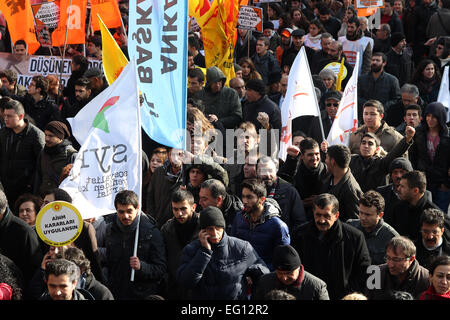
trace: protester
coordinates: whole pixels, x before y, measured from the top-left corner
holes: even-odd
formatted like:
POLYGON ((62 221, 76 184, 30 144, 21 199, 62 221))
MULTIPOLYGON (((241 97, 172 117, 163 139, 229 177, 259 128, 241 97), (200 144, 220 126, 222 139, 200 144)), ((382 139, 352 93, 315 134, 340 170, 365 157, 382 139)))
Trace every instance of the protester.
POLYGON ((392 238, 386 247, 386 254, 385 259, 386 263, 380 266, 379 285, 367 287, 365 293, 369 300, 391 300, 391 296, 394 291, 404 291, 412 295, 414 299, 419 298, 419 295, 427 289, 430 283, 428 270, 421 266, 415 258, 416 254, 416 248, 413 242, 408 238, 400 236, 392 238))
POLYGON ((424 292, 420 295, 420 300, 442 300, 449 301, 450 297, 450 258, 447 254, 447 256, 441 256, 435 259, 431 266, 429 267, 430 281, 430 287, 424 292))
POLYGON ((192 290, 192 299, 213 300, 245 300, 250 286, 247 277, 251 278, 252 283, 256 285, 261 275, 269 272, 264 262, 259 256, 249 242, 227 235, 225 231, 225 221, 219 208, 208 207, 200 212, 200 231, 197 239, 193 241, 183 249, 180 266, 177 271, 177 282, 186 289, 192 290))
POLYGON ((133 300, 146 299, 149 295, 160 294, 161 289, 161 283, 166 272, 166 263, 165 248, 163 238, 154 221, 146 215, 141 212, 137 195, 133 191, 125 190, 118 193, 115 198, 114 204, 117 211, 115 219, 106 226, 105 238, 106 248, 106 265, 108 272, 107 285, 116 300, 133 300), (137 227, 139 230, 139 238, 137 244, 139 248, 136 255, 133 254, 135 245, 135 236, 137 227), (134 272, 134 282, 130 282, 132 269, 134 272))
POLYGON ((298 253, 291 245, 280 245, 275 248, 272 265, 276 271, 262 276, 255 291, 252 295, 252 299, 257 300, 262 300, 271 290, 280 290, 293 295, 296 300, 329 300, 329 298, 325 282, 305 270, 302 264, 298 253))

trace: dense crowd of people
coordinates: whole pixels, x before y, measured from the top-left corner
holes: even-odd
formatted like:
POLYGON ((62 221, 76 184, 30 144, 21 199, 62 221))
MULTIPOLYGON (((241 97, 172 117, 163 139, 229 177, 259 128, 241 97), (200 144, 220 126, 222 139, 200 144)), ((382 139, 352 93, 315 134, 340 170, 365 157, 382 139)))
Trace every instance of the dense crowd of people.
MULTIPOLYGON (((80 148, 67 119, 72 117, 109 86, 101 69, 89 66, 87 57, 102 58, 101 36, 96 33, 89 36, 84 50, 75 44, 68 47, 66 57, 71 57, 72 74, 63 89, 57 76, 34 75, 27 89, 18 83, 18 73, 11 69, 1 70, 0 110, 0 300, 400 300, 450 300, 450 159, 449 110, 438 99, 444 68, 450 66, 450 0, 387 0, 381 10, 381 24, 374 29, 349 0, 287 0, 258 4, 264 12, 263 33, 238 28, 234 54, 235 77, 229 80, 218 66, 206 66, 201 30, 188 32, 187 127, 189 134, 187 151, 161 145, 142 132, 142 201, 130 189, 117 193, 114 200, 116 212, 84 221, 80 237, 65 247, 51 247, 39 238, 35 227, 37 214, 44 205, 54 201, 72 202, 72 197, 59 184, 67 177, 80 148), (321 113, 319 117, 301 116, 292 121, 292 140, 285 160, 278 157, 282 125, 281 108, 286 97, 290 70, 302 46, 306 53, 321 113), (358 52, 360 57, 358 81, 358 128, 351 133, 349 145, 329 145, 326 139, 337 113, 345 86, 353 73, 358 52), (342 83, 338 83, 338 70, 343 58, 344 72, 342 83), (137 229, 137 255, 133 254, 137 229)), ((27 44, 20 40, 10 46, 6 22, 0 18, 0 50, 17 55, 27 55, 27 44)), ((127 37, 122 31, 111 30, 126 55, 127 37)), ((118 1, 126 31, 128 18, 128 0, 118 1)), ((56 54, 58 50, 42 48, 36 54, 56 54)))

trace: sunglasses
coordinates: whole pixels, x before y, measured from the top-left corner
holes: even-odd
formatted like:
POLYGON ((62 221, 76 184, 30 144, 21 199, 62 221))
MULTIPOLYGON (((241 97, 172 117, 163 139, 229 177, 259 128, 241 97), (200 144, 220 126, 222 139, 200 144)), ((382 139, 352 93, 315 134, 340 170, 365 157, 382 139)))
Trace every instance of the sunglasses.
POLYGON ((328 107, 335 106, 333 107, 338 107, 339 105, 339 103, 326 103, 326 106, 328 107))

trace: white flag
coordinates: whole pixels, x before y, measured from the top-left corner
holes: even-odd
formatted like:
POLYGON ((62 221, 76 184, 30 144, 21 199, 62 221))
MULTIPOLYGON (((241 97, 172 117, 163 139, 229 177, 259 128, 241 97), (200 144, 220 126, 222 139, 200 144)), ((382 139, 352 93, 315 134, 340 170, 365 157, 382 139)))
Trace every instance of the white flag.
POLYGON ((327 138, 327 141, 329 145, 343 144, 349 146, 350 138, 350 134, 357 129, 358 121, 358 114, 357 116, 358 106, 357 85, 359 70, 359 62, 360 56, 357 52, 355 68, 346 86, 335 118, 327 138))
POLYGON ((437 101, 443 104, 446 109, 447 115, 447 122, 449 122, 450 120, 450 103, 449 72, 449 66, 446 66, 444 70, 444 71, 440 87, 440 90, 438 96, 437 101))
POLYGON ((65 190, 73 197, 73 205, 79 209, 84 219, 90 218, 115 212, 114 201, 116 194, 122 190, 131 190, 136 193, 141 201, 142 156, 141 145, 141 129, 136 67, 135 61, 131 60, 114 83, 95 98, 81 110, 71 122, 74 135, 82 145, 68 177, 60 184, 60 188, 65 190))
POLYGON ((282 124, 280 144, 279 158, 285 160, 287 153, 287 149, 292 143, 292 119, 307 115, 320 116, 315 89, 312 79, 306 53, 304 47, 302 47, 295 59, 290 70, 286 95, 281 107, 282 124))

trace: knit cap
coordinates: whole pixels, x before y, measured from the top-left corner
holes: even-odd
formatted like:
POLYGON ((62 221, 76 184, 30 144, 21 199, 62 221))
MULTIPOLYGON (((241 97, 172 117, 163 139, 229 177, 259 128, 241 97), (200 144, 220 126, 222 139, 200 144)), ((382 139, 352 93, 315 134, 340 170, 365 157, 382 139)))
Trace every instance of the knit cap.
POLYGON ((225 225, 225 220, 223 216, 223 214, 220 209, 216 208, 218 207, 209 206, 201 211, 200 214, 200 228, 203 229, 212 226, 225 228, 226 224, 225 225))
POLYGON ((301 261, 299 256, 296 250, 292 246, 288 245, 278 245, 274 250, 272 262, 274 268, 278 270, 285 271, 292 271, 296 269, 301 266, 301 261))
POLYGON ((58 138, 63 140, 64 139, 70 137, 70 133, 66 125, 63 123, 59 121, 51 121, 45 126, 44 131, 47 130, 51 132, 57 136, 58 138))

